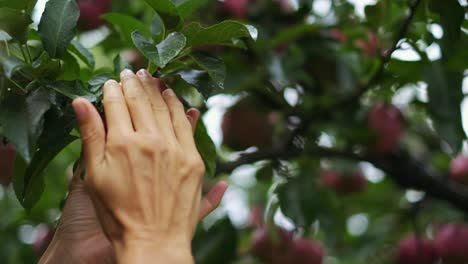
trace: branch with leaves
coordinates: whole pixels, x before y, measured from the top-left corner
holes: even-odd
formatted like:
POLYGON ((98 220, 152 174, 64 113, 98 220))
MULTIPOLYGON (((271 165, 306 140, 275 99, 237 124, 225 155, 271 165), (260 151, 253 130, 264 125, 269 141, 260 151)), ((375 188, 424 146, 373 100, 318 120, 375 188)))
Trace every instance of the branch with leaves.
POLYGON ((374 74, 366 83, 358 85, 355 92, 350 96, 337 101, 328 107, 320 109, 306 115, 301 121, 301 125, 291 131, 281 143, 250 153, 241 154, 237 160, 226 163, 218 163, 216 173, 218 174, 229 173, 241 165, 250 164, 264 160, 290 160, 302 156, 308 156, 322 158, 340 158, 349 159, 357 161, 367 161, 371 163, 375 166, 385 171, 388 176, 396 183, 403 188, 417 189, 423 191, 429 196, 438 199, 446 201, 461 210, 468 212, 468 190, 462 186, 449 180, 447 176, 427 169, 427 165, 420 162, 410 156, 407 152, 400 150, 388 155, 381 156, 376 158, 368 154, 358 154, 351 151, 344 151, 325 148, 315 146, 310 148, 302 148, 298 147, 293 144, 294 140, 308 129, 309 124, 313 121, 320 120, 327 116, 333 111, 341 111, 345 110, 347 106, 360 100, 362 96, 379 82, 390 60, 392 55, 399 47, 399 43, 404 39, 407 34, 418 8, 421 4, 422 0, 415 0, 410 4, 408 14, 402 23, 391 48, 380 57, 380 65, 374 74))

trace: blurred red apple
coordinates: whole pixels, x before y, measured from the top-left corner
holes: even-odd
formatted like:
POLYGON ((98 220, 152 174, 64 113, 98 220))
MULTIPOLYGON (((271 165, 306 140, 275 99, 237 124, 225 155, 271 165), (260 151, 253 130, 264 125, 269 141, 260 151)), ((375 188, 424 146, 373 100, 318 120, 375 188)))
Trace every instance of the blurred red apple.
POLYGON ((435 250, 438 257, 442 260, 444 264, 464 264, 468 263, 468 252, 467 248, 468 244, 468 225, 458 224, 448 224, 440 228, 436 236, 434 243, 435 250))
POLYGON ((34 241, 32 246, 33 248, 34 254, 39 258, 43 255, 52 240, 54 235, 53 231, 50 230, 48 226, 44 224, 41 224, 36 227, 36 229, 34 241))
POLYGON ((266 263, 279 263, 278 260, 282 256, 287 255, 292 244, 293 238, 291 233, 279 227, 275 227, 271 230, 264 226, 257 229, 254 233, 252 238, 252 242, 253 246, 251 250, 253 256, 262 261, 266 263), (271 234, 275 234, 274 231, 277 235, 274 239, 271 234))
POLYGON ((376 134, 377 140, 376 138, 375 151, 383 154, 388 153, 394 150, 398 145, 401 137, 404 130, 404 124, 402 115, 399 109, 392 105, 388 105, 382 102, 379 102, 373 106, 368 114, 368 127, 376 134))
POLYGON ((347 42, 348 38, 343 32, 338 29, 331 29, 329 33, 331 38, 340 43, 344 43, 347 42))
POLYGON ((227 11, 233 16, 237 18, 245 18, 247 14, 247 10, 249 2, 249 0, 225 0, 224 2, 224 6, 227 11))
POLYGON ((450 172, 451 178, 459 182, 463 183, 468 184, 468 156, 464 155, 460 155, 451 161, 450 168, 450 172))
POLYGON ((111 0, 77 0, 80 10, 80 17, 78 23, 79 28, 86 30, 90 30, 95 29, 102 26, 105 22, 99 17, 110 10, 112 2, 111 0))
POLYGON ((370 57, 373 57, 379 54, 379 40, 378 36, 375 32, 369 31, 367 36, 367 40, 358 40, 356 44, 364 53, 366 55, 370 57))
POLYGON ((295 7, 294 0, 279 0, 277 1, 279 5, 282 12, 282 13, 286 14, 290 14, 295 12, 295 7))
POLYGON ((367 185, 367 181, 364 175, 359 172, 355 173, 347 174, 340 173, 332 170, 323 170, 320 174, 320 180, 323 185, 332 189, 339 194, 343 195, 361 192, 365 189, 367 185))
POLYGON ((322 264, 324 260, 325 253, 321 246, 316 242, 304 239, 296 239, 293 243, 290 254, 290 258, 288 262, 280 263, 283 264, 291 263, 300 264, 322 264))
POLYGON ((254 145, 260 148, 271 145, 273 137, 274 124, 276 121, 277 117, 275 113, 266 111, 257 106, 252 98, 246 97, 227 110, 224 115, 222 123, 223 141, 224 144, 234 150, 243 150, 254 145))
POLYGON ((249 222, 248 220, 250 226, 259 227, 263 225, 263 209, 259 207, 255 207, 250 210, 249 222))
POLYGON ((14 165, 16 157, 16 151, 15 147, 11 144, 4 144, 1 139, 1 136, 0 138, 0 184, 4 186, 8 186, 11 183, 13 175, 14 165))
POLYGON ((433 264, 436 259, 436 255, 434 247, 432 241, 424 238, 418 237, 411 235, 399 242, 397 257, 398 259, 398 264, 416 264, 414 263, 423 264, 433 264))

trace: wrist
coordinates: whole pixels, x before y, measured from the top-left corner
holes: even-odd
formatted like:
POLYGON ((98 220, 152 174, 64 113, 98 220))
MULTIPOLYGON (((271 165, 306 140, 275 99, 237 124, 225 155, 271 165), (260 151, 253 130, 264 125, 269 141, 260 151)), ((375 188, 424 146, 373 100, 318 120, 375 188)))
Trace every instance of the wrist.
POLYGON ((173 241, 127 241, 118 243, 114 243, 115 250, 117 257, 118 263, 126 264, 127 263, 147 263, 164 264, 168 263, 179 264, 193 264, 194 260, 191 251, 190 243, 176 243, 173 241))

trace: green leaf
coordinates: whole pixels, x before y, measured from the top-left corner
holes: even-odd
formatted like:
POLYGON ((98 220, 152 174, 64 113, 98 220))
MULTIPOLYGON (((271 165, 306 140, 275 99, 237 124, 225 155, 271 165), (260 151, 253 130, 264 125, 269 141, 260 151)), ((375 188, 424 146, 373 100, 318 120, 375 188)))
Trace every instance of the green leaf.
POLYGON ((112 75, 103 73, 104 74, 99 74, 94 76, 88 81, 89 89, 91 92, 95 93, 97 97, 100 97, 102 94, 102 87, 104 86, 105 82, 112 78, 113 77, 112 75))
POLYGON ((162 68, 163 68, 179 54, 183 49, 186 45, 186 38, 183 34, 176 32, 169 34, 166 39, 157 45, 157 47, 160 57, 160 63, 156 65, 162 68))
POLYGON ((444 32, 443 40, 442 41, 443 45, 443 50, 448 53, 453 51, 451 49, 460 37, 461 35, 461 26, 464 20, 465 14, 464 7, 461 6, 458 0, 447 0, 443 1, 435 0, 429 0, 429 6, 430 10, 440 15, 440 22, 444 32))
POLYGON ((75 80, 80 78, 80 67, 77 61, 74 56, 67 52, 63 58, 64 63, 63 68, 62 66, 63 71, 59 78, 62 80, 75 80))
POLYGON ((258 33, 257 29, 250 25, 243 24, 239 22, 227 20, 215 25, 208 27, 203 27, 198 23, 194 22, 189 24, 182 29, 181 33, 185 35, 187 39, 187 46, 189 47, 197 45, 213 44, 224 45, 229 45, 231 46, 235 44, 234 40, 244 38, 256 40, 258 33))
POLYGON ((0 0, 0 7, 4 7, 14 9, 22 10, 26 10, 27 15, 28 14, 31 14, 32 11, 37 2, 37 0, 14 0, 16 1, 8 0, 0 0))
POLYGON ((67 145, 78 138, 69 134, 76 125, 76 120, 73 114, 70 110, 64 115, 59 114, 55 111, 51 111, 46 114, 45 118, 44 129, 38 141, 38 150, 35 154, 32 161, 25 171, 21 178, 16 180, 17 187, 14 189, 22 190, 22 192, 17 194, 18 197, 24 208, 30 209, 39 201, 44 189, 44 176, 43 171, 56 155, 60 153, 67 145))
POLYGON ((434 126, 440 137, 448 143, 454 153, 458 152, 461 148, 463 140, 466 136, 463 131, 461 113, 460 109, 463 98, 462 89, 463 73, 451 72, 443 68, 443 64, 439 61, 430 63, 432 64, 425 69, 424 78, 428 85, 429 104, 428 105, 430 114, 434 122, 434 126))
POLYGON ((113 63, 114 65, 114 72, 115 76, 119 76, 121 72, 125 69, 128 69, 132 70, 132 66, 127 62, 121 58, 121 57, 119 53, 114 59, 113 63))
POLYGON ((151 6, 162 18, 165 22, 169 29, 170 28, 174 28, 183 23, 183 19, 179 13, 179 12, 175 4, 172 0, 145 0, 145 2, 151 6))
POLYGON ((200 121, 197 125, 195 132, 195 139, 198 150, 205 164, 206 171, 205 174, 206 177, 213 177, 216 171, 217 157, 216 148, 212 140, 208 134, 205 125, 200 121))
POLYGON ((255 175, 255 177, 258 181, 267 182, 271 182, 271 181, 273 177, 274 170, 273 165, 271 162, 269 162, 262 167, 263 168, 258 169, 255 175))
POLYGON ((91 52, 86 48, 77 40, 73 40, 70 45, 68 49, 72 53, 76 56, 82 61, 92 70, 94 69, 95 65, 95 60, 91 52))
POLYGON ((142 36, 138 31, 132 33, 132 37, 133 41, 136 46, 144 56, 157 66, 163 68, 182 51, 185 46, 186 42, 185 36, 177 32, 172 33, 163 41, 157 45, 153 44, 142 36))
POLYGON ((7 78, 12 78, 13 75, 19 70, 27 66, 23 61, 13 56, 8 56, 4 51, 0 50, 0 63, 3 69, 4 73, 7 78))
POLYGON ((205 231, 201 228, 198 229, 192 242, 192 250, 196 263, 210 264, 227 263, 232 263, 236 259, 237 249, 239 242, 239 237, 237 231, 228 218, 224 218, 216 223, 209 229, 205 231))
POLYGON ((136 30, 142 33, 145 37, 149 37, 150 33, 147 27, 142 22, 131 16, 126 15, 118 13, 108 13, 101 16, 101 18, 105 20, 111 24, 120 34, 122 38, 128 46, 132 46, 132 32, 136 30))
POLYGON ((279 187, 278 192, 281 210, 287 216, 294 221, 294 223, 301 227, 307 227, 315 221, 319 212, 323 206, 320 192, 314 190, 315 183, 314 178, 314 174, 316 173, 316 169, 314 170, 312 166, 307 166, 308 169, 303 169, 300 174, 295 177, 290 177, 287 182, 279 187))
POLYGON ((55 81, 48 84, 47 83, 47 88, 52 89, 53 89, 59 93, 73 100, 77 98, 84 98, 91 102, 95 102, 97 100, 97 96, 94 94, 85 89, 81 81, 77 80, 73 80, 75 81, 55 81))
POLYGON ((153 19, 152 23, 151 24, 150 30, 152 38, 155 43, 159 43, 164 39, 166 32, 164 23, 161 17, 157 14, 156 14, 153 19))
POLYGON ((192 15, 194 11, 206 4, 209 0, 176 0, 177 10, 178 8, 179 13, 183 18, 187 18, 191 15, 192 15))
POLYGON ((75 0, 49 0, 47 3, 39 25, 39 33, 46 51, 53 58, 60 58, 65 55, 68 45, 75 36, 77 23, 79 16, 79 8, 75 0))
POLYGON ((32 22, 31 18, 22 10, 15 9, 4 7, 0 7, 0 29, 9 34, 13 38, 17 40, 21 43, 26 43, 28 30, 29 30, 29 26, 32 22))
POLYGON ((173 1, 169 0, 145 0, 155 11, 159 13, 172 15, 177 16, 179 15, 179 13, 176 6, 173 1))
POLYGON ((132 33, 132 38, 133 42, 139 51, 149 60, 153 63, 157 65, 159 65, 160 61, 160 56, 157 47, 152 43, 145 38, 142 34, 137 31, 136 31, 132 33))
POLYGON ((175 74, 179 76, 186 83, 195 88, 206 98, 208 98, 216 93, 216 92, 221 90, 217 84, 213 80, 209 74, 205 71, 201 70, 188 69, 190 70, 185 70, 177 71, 175 74))
POLYGON ((11 142, 15 145, 18 152, 27 163, 31 162, 31 160, 36 149, 36 142, 42 131, 43 127, 43 117, 45 113, 51 107, 49 100, 48 95, 44 89, 40 88, 32 92, 27 96, 10 95, 0 106, 0 123, 2 124, 3 130, 2 134, 11 142))
POLYGON ((223 60, 221 58, 207 54, 199 53, 192 53, 191 57, 197 65, 207 72, 213 81, 218 87, 220 89, 224 89, 224 83, 226 76, 226 67, 223 60))

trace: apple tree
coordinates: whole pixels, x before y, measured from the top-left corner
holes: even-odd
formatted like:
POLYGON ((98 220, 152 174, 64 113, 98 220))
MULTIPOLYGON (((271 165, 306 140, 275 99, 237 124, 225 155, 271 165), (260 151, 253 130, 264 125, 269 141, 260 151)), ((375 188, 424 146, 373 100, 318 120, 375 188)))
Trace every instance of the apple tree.
POLYGON ((195 132, 197 146, 207 167, 204 190, 223 178, 232 183, 221 207, 200 225, 193 242, 193 252, 197 263, 344 263, 392 263, 457 264, 468 263, 468 168, 467 121, 461 113, 466 110, 468 46, 467 2, 462 0, 385 0, 373 1, 329 0, 47 0, 0 0, 0 263, 28 263, 36 261, 47 247, 66 198, 70 176, 80 157, 80 136, 71 106, 72 99, 84 97, 102 111, 102 86, 108 79, 118 79, 122 69, 138 70, 144 68, 174 90, 187 107, 197 107, 204 115, 195 132))

